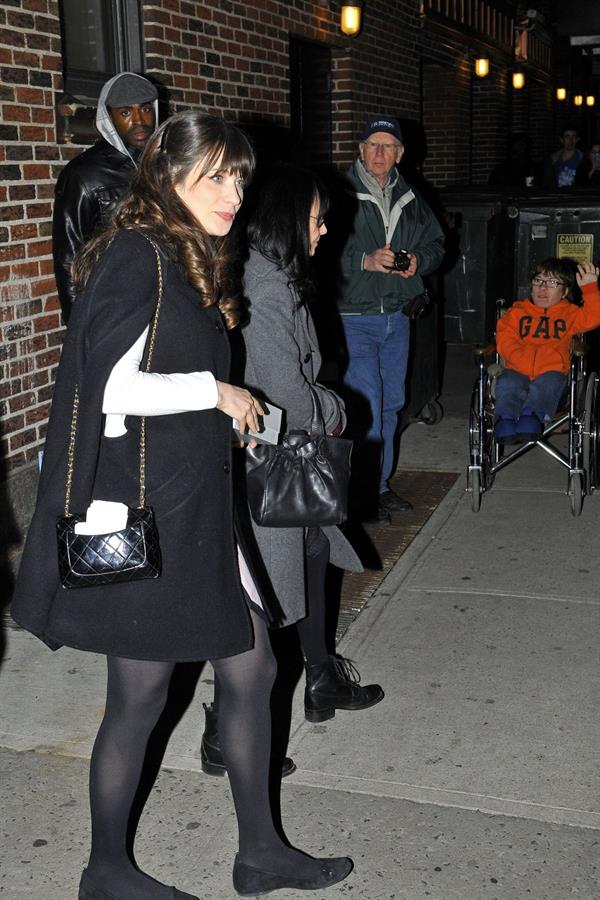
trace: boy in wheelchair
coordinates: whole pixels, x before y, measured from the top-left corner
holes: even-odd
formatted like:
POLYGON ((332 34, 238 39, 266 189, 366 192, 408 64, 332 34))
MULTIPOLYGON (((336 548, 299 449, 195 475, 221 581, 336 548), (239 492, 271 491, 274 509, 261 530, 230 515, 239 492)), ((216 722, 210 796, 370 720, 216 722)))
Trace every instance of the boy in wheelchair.
POLYGON ((494 430, 496 439, 506 444, 536 439, 542 432, 545 424, 553 418, 566 386, 570 362, 571 340, 575 334, 592 330, 600 325, 600 292, 598 288, 598 267, 588 261, 578 264, 567 258, 548 258, 537 265, 531 280, 531 298, 514 302, 497 324, 496 349, 504 361, 504 370, 496 379, 494 430), (572 297, 575 281, 581 289, 584 304, 576 305, 572 297))

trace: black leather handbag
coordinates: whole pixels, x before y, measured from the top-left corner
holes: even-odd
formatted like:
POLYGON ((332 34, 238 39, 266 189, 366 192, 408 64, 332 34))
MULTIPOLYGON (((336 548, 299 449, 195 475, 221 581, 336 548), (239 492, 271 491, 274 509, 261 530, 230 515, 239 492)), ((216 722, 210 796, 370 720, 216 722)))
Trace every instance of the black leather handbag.
POLYGON ((310 432, 298 430, 286 433, 279 445, 259 445, 254 448, 246 448, 246 481, 248 502, 253 519, 259 526, 278 527, 320 526, 341 524, 348 516, 348 488, 352 441, 325 434, 321 406, 316 392, 311 388, 313 414, 310 432))
MULTIPOLYGON (((74 396, 67 460, 67 471, 64 514, 57 521, 58 564, 61 583, 64 588, 75 588, 158 578, 161 573, 161 556, 158 532, 152 509, 145 505, 145 418, 141 417, 140 436, 140 483, 139 502, 137 507, 129 507, 126 527, 119 531, 101 534, 79 534, 75 532, 75 525, 86 518, 70 512, 70 501, 74 470, 79 394, 77 385, 74 396)), ((150 333, 145 371, 149 371, 154 348, 163 290, 162 269, 159 253, 154 243, 150 241, 156 253, 159 285, 157 304, 150 333)))

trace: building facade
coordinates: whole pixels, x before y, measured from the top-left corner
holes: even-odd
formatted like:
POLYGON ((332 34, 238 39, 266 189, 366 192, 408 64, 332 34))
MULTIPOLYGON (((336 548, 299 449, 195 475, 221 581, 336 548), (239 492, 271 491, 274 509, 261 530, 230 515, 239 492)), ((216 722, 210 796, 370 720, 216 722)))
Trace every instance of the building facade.
POLYGON ((51 221, 54 184, 62 166, 93 140, 93 102, 99 85, 113 72, 128 68, 148 74, 162 86, 164 112, 196 106, 241 122, 254 134, 259 154, 278 132, 289 145, 303 148, 305 161, 344 167, 353 159, 360 124, 366 114, 382 111, 397 115, 422 144, 414 163, 433 185, 486 183, 490 169, 504 157, 510 131, 529 131, 538 158, 552 151, 562 111, 556 109, 552 71, 553 34, 548 16, 535 20, 520 17, 518 4, 509 0, 369 0, 363 6, 362 31, 353 39, 341 34, 338 0, 90 0, 3 0, 0 4, 0 332, 0 506, 0 536, 5 546, 17 548, 34 497, 39 453, 42 447, 63 334, 54 282, 51 252, 51 221), (517 93, 511 85, 513 69, 525 66, 526 86, 517 93), (491 71, 485 79, 474 75, 474 59, 488 57, 491 71))

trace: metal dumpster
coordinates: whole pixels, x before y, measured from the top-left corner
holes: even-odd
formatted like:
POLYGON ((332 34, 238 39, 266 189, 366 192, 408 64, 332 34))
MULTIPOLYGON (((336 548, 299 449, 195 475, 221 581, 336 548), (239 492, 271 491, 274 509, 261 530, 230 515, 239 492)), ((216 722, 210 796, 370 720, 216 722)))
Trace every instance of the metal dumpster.
POLYGON ((496 302, 498 298, 512 299, 528 295, 531 270, 538 261, 551 256, 566 256, 581 260, 600 260, 600 194, 585 188, 544 192, 528 189, 513 194, 501 189, 482 189, 468 187, 446 189, 441 192, 441 199, 446 211, 448 252, 443 278, 445 340, 449 342, 474 343, 487 341, 494 331, 496 302))

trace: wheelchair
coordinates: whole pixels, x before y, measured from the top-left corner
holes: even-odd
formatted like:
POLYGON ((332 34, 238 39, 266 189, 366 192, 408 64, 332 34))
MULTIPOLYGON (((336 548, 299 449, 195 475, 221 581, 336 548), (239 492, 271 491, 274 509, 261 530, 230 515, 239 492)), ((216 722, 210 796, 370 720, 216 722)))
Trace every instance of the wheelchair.
POLYGON ((595 371, 587 372, 587 347, 584 334, 574 337, 571 350, 570 367, 565 396, 554 419, 548 423, 539 437, 526 441, 510 450, 494 434, 494 395, 495 379, 503 368, 494 343, 474 348, 478 371, 472 394, 469 421, 469 448, 470 460, 467 473, 467 490, 471 495, 471 503, 474 513, 479 511, 483 494, 491 489, 497 473, 536 447, 548 454, 567 470, 567 491, 572 515, 579 516, 582 510, 584 496, 596 490, 600 484, 600 455, 598 442, 600 435, 600 378, 595 371), (566 431, 567 435, 567 452, 558 448, 551 438, 566 431))

